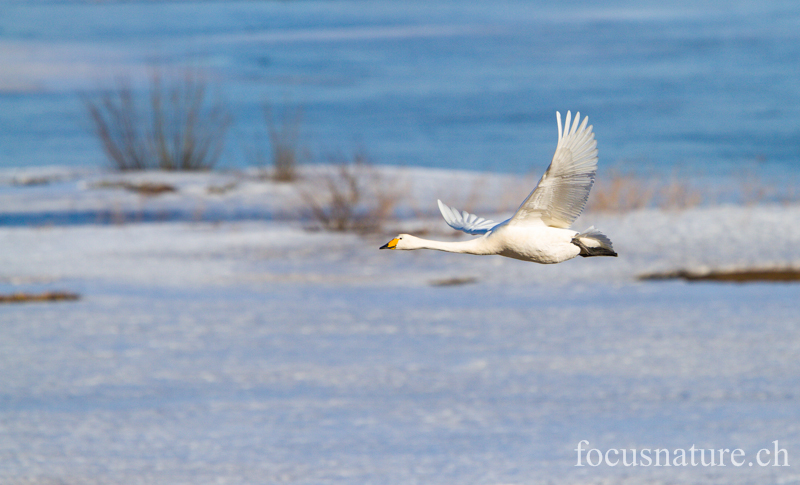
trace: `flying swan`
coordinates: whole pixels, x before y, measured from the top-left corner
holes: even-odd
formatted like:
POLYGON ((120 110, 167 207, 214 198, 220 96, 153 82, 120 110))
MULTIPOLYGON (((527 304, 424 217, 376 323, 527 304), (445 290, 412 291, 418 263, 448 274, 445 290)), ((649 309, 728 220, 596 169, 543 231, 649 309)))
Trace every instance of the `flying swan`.
POLYGON ((617 256, 610 239, 592 227, 580 233, 568 228, 583 211, 596 175, 598 157, 592 125, 587 127, 588 116, 579 124, 581 113, 577 113, 571 126, 571 112, 568 110, 563 130, 560 115, 557 111, 558 143, 552 161, 537 185, 511 218, 499 224, 466 212, 453 209, 438 201, 439 208, 447 224, 453 228, 480 237, 466 241, 448 242, 427 240, 406 234, 399 235, 380 248, 404 250, 427 249, 479 255, 497 255, 544 264, 559 263, 576 257, 617 256))

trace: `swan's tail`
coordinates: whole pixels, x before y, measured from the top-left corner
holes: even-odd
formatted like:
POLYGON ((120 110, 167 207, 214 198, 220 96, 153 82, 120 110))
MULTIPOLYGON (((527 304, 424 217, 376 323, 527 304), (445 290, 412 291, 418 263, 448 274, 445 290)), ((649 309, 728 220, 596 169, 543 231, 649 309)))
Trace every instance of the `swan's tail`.
POLYGON ((574 236, 571 242, 580 248, 579 255, 583 257, 606 256, 610 256, 617 257, 617 253, 614 251, 612 243, 610 239, 592 226, 585 231, 574 236))

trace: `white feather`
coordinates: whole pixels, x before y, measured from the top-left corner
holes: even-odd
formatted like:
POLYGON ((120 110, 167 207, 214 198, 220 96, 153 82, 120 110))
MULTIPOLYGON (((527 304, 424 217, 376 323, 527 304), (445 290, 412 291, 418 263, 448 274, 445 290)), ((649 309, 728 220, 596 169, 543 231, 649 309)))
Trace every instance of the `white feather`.
POLYGON ((465 211, 459 211, 444 204, 441 200, 437 200, 440 211, 448 225, 455 229, 474 235, 484 234, 498 224, 494 221, 485 219, 469 213, 465 211))
POLYGON ((525 200, 510 221, 515 224, 525 223, 534 219, 540 220, 550 227, 568 228, 581 213, 584 208, 595 179, 598 157, 592 125, 588 126, 588 116, 579 124, 581 113, 577 113, 573 123, 569 110, 562 130, 560 113, 557 113, 559 139, 555 153, 549 167, 540 180, 537 186, 525 200))

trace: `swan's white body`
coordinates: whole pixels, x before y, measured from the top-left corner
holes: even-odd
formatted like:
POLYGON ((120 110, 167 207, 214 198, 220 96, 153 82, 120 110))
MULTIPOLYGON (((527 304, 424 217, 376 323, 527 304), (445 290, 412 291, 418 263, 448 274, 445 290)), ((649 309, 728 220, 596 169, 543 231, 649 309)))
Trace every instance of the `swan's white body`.
POLYGON ((432 249, 450 252, 480 255, 499 255, 522 260, 543 263, 557 263, 571 259, 579 255, 580 251, 579 247, 570 242, 577 233, 573 230, 547 227, 530 227, 502 224, 484 236, 467 241, 451 242, 426 240, 409 235, 399 235, 397 243, 393 249, 432 249))
POLYGON ((593 227, 581 234, 568 228, 583 210, 595 178, 597 167, 597 151, 592 126, 587 127, 588 117, 579 125, 580 117, 578 112, 571 126, 571 113, 568 112, 563 130, 559 113, 557 113, 559 139, 553 159, 550 165, 534 189, 511 218, 499 224, 467 213, 455 210, 438 201, 440 210, 446 222, 455 229, 482 236, 472 240, 457 242, 431 241, 402 233, 380 249, 400 249, 404 250, 427 249, 481 255, 498 255, 526 261, 548 264, 562 262, 578 256, 616 256, 611 241, 593 227))

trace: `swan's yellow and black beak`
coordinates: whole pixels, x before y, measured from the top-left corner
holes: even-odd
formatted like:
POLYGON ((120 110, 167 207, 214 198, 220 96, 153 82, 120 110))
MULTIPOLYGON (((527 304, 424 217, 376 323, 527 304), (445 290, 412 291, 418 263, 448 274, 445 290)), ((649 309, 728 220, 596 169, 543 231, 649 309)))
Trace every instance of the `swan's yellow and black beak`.
POLYGON ((395 249, 396 246, 399 240, 398 238, 395 238, 390 241, 384 245, 379 248, 380 249, 395 249))

